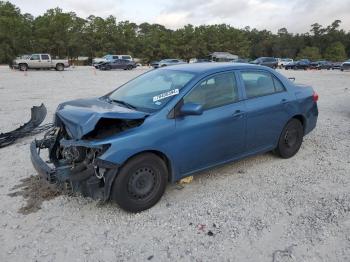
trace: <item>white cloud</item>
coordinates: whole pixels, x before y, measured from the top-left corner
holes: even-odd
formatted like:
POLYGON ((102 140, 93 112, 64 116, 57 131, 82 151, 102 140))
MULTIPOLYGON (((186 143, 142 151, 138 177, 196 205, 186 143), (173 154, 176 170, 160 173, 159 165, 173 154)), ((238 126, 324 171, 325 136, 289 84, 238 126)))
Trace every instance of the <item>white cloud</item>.
POLYGON ((159 24, 163 25, 168 28, 175 29, 183 26, 187 24, 190 19, 189 18, 190 13, 188 12, 181 11, 179 12, 165 13, 161 14, 155 18, 154 22, 159 24))
POLYGON ((251 28, 266 29, 276 32, 280 28, 285 27, 291 32, 297 32, 301 33, 309 31, 311 24, 317 22, 325 26, 337 19, 342 20, 342 28, 350 31, 350 0, 238 0, 161 0, 72 0, 47 0, 43 1, 33 0, 9 0, 13 3, 21 8, 23 12, 29 12, 36 16, 44 13, 47 9, 59 6, 65 11, 72 11, 83 17, 91 15, 106 17, 110 15, 116 16, 117 20, 129 20, 139 23, 143 22, 158 23, 174 29, 190 23, 196 25, 205 24, 226 23, 239 28, 250 26, 251 28))
POLYGON ((337 19, 343 20, 342 27, 348 30, 350 29, 350 0, 333 0, 332 2, 325 0, 265 0, 208 0, 202 4, 200 0, 178 0, 172 2, 163 8, 162 13, 154 20, 167 20, 167 17, 182 17, 182 19, 178 19, 171 26, 176 27, 189 23, 197 25, 202 24, 227 23, 240 28, 247 26, 260 29, 267 29, 275 32, 280 28, 285 27, 291 32, 308 32, 311 24, 315 22, 325 25, 327 25, 337 19))

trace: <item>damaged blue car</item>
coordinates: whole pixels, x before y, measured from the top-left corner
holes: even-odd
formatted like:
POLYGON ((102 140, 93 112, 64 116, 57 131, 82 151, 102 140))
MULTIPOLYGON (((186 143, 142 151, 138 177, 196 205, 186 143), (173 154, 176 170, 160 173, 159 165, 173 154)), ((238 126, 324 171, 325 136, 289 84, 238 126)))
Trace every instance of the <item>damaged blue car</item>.
POLYGON ((174 182, 203 170, 263 152, 273 151, 283 158, 289 158, 296 154, 301 146, 304 136, 315 128, 318 115, 317 102, 318 96, 311 87, 297 85, 274 70, 266 67, 246 64, 218 63, 199 63, 173 66, 150 71, 126 83, 110 93, 98 98, 73 100, 59 105, 55 114, 54 128, 47 133, 43 139, 33 141, 31 145, 31 160, 36 170, 49 181, 96 199, 116 201, 123 209, 132 212, 138 212, 149 208, 156 204, 163 194, 168 182, 174 182), (40 154, 47 150, 46 161, 40 154))

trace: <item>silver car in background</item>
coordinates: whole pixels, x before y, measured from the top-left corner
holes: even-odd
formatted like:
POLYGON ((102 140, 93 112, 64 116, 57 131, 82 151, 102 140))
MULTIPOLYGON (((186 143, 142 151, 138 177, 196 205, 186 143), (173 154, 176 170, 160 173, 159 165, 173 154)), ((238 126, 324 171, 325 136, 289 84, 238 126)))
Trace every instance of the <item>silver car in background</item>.
POLYGON ((164 59, 158 62, 154 62, 151 64, 153 68, 158 68, 168 66, 182 64, 186 64, 188 63, 180 59, 164 59))

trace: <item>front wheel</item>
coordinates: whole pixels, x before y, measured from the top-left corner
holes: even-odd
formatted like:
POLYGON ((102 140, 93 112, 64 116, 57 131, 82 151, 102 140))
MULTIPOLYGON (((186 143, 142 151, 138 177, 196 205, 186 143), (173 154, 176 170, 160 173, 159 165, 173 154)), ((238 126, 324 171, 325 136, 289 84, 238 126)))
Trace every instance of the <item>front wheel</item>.
POLYGON ((302 123, 297 119, 293 118, 287 123, 282 132, 279 139, 278 145, 275 151, 280 157, 285 158, 289 158, 295 155, 299 150, 303 141, 303 137, 304 133, 302 123))
POLYGON ((27 64, 20 64, 19 66, 19 70, 22 71, 27 71, 28 69, 28 68, 27 64))
POLYGON ((153 206, 159 201, 165 190, 168 174, 167 166, 161 158, 151 153, 145 153, 135 157, 130 160, 122 167, 117 176, 112 187, 111 198, 117 202, 122 209, 131 212, 139 212, 147 209, 153 206))

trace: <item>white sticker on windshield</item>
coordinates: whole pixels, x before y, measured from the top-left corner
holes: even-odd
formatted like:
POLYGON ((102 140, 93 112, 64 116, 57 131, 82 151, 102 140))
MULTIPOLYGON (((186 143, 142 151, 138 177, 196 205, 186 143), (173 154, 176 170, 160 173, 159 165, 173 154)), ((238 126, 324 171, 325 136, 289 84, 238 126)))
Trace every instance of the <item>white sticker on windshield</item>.
POLYGON ((169 97, 179 94, 179 89, 175 89, 170 91, 169 91, 153 97, 153 102, 155 102, 166 98, 169 97))

